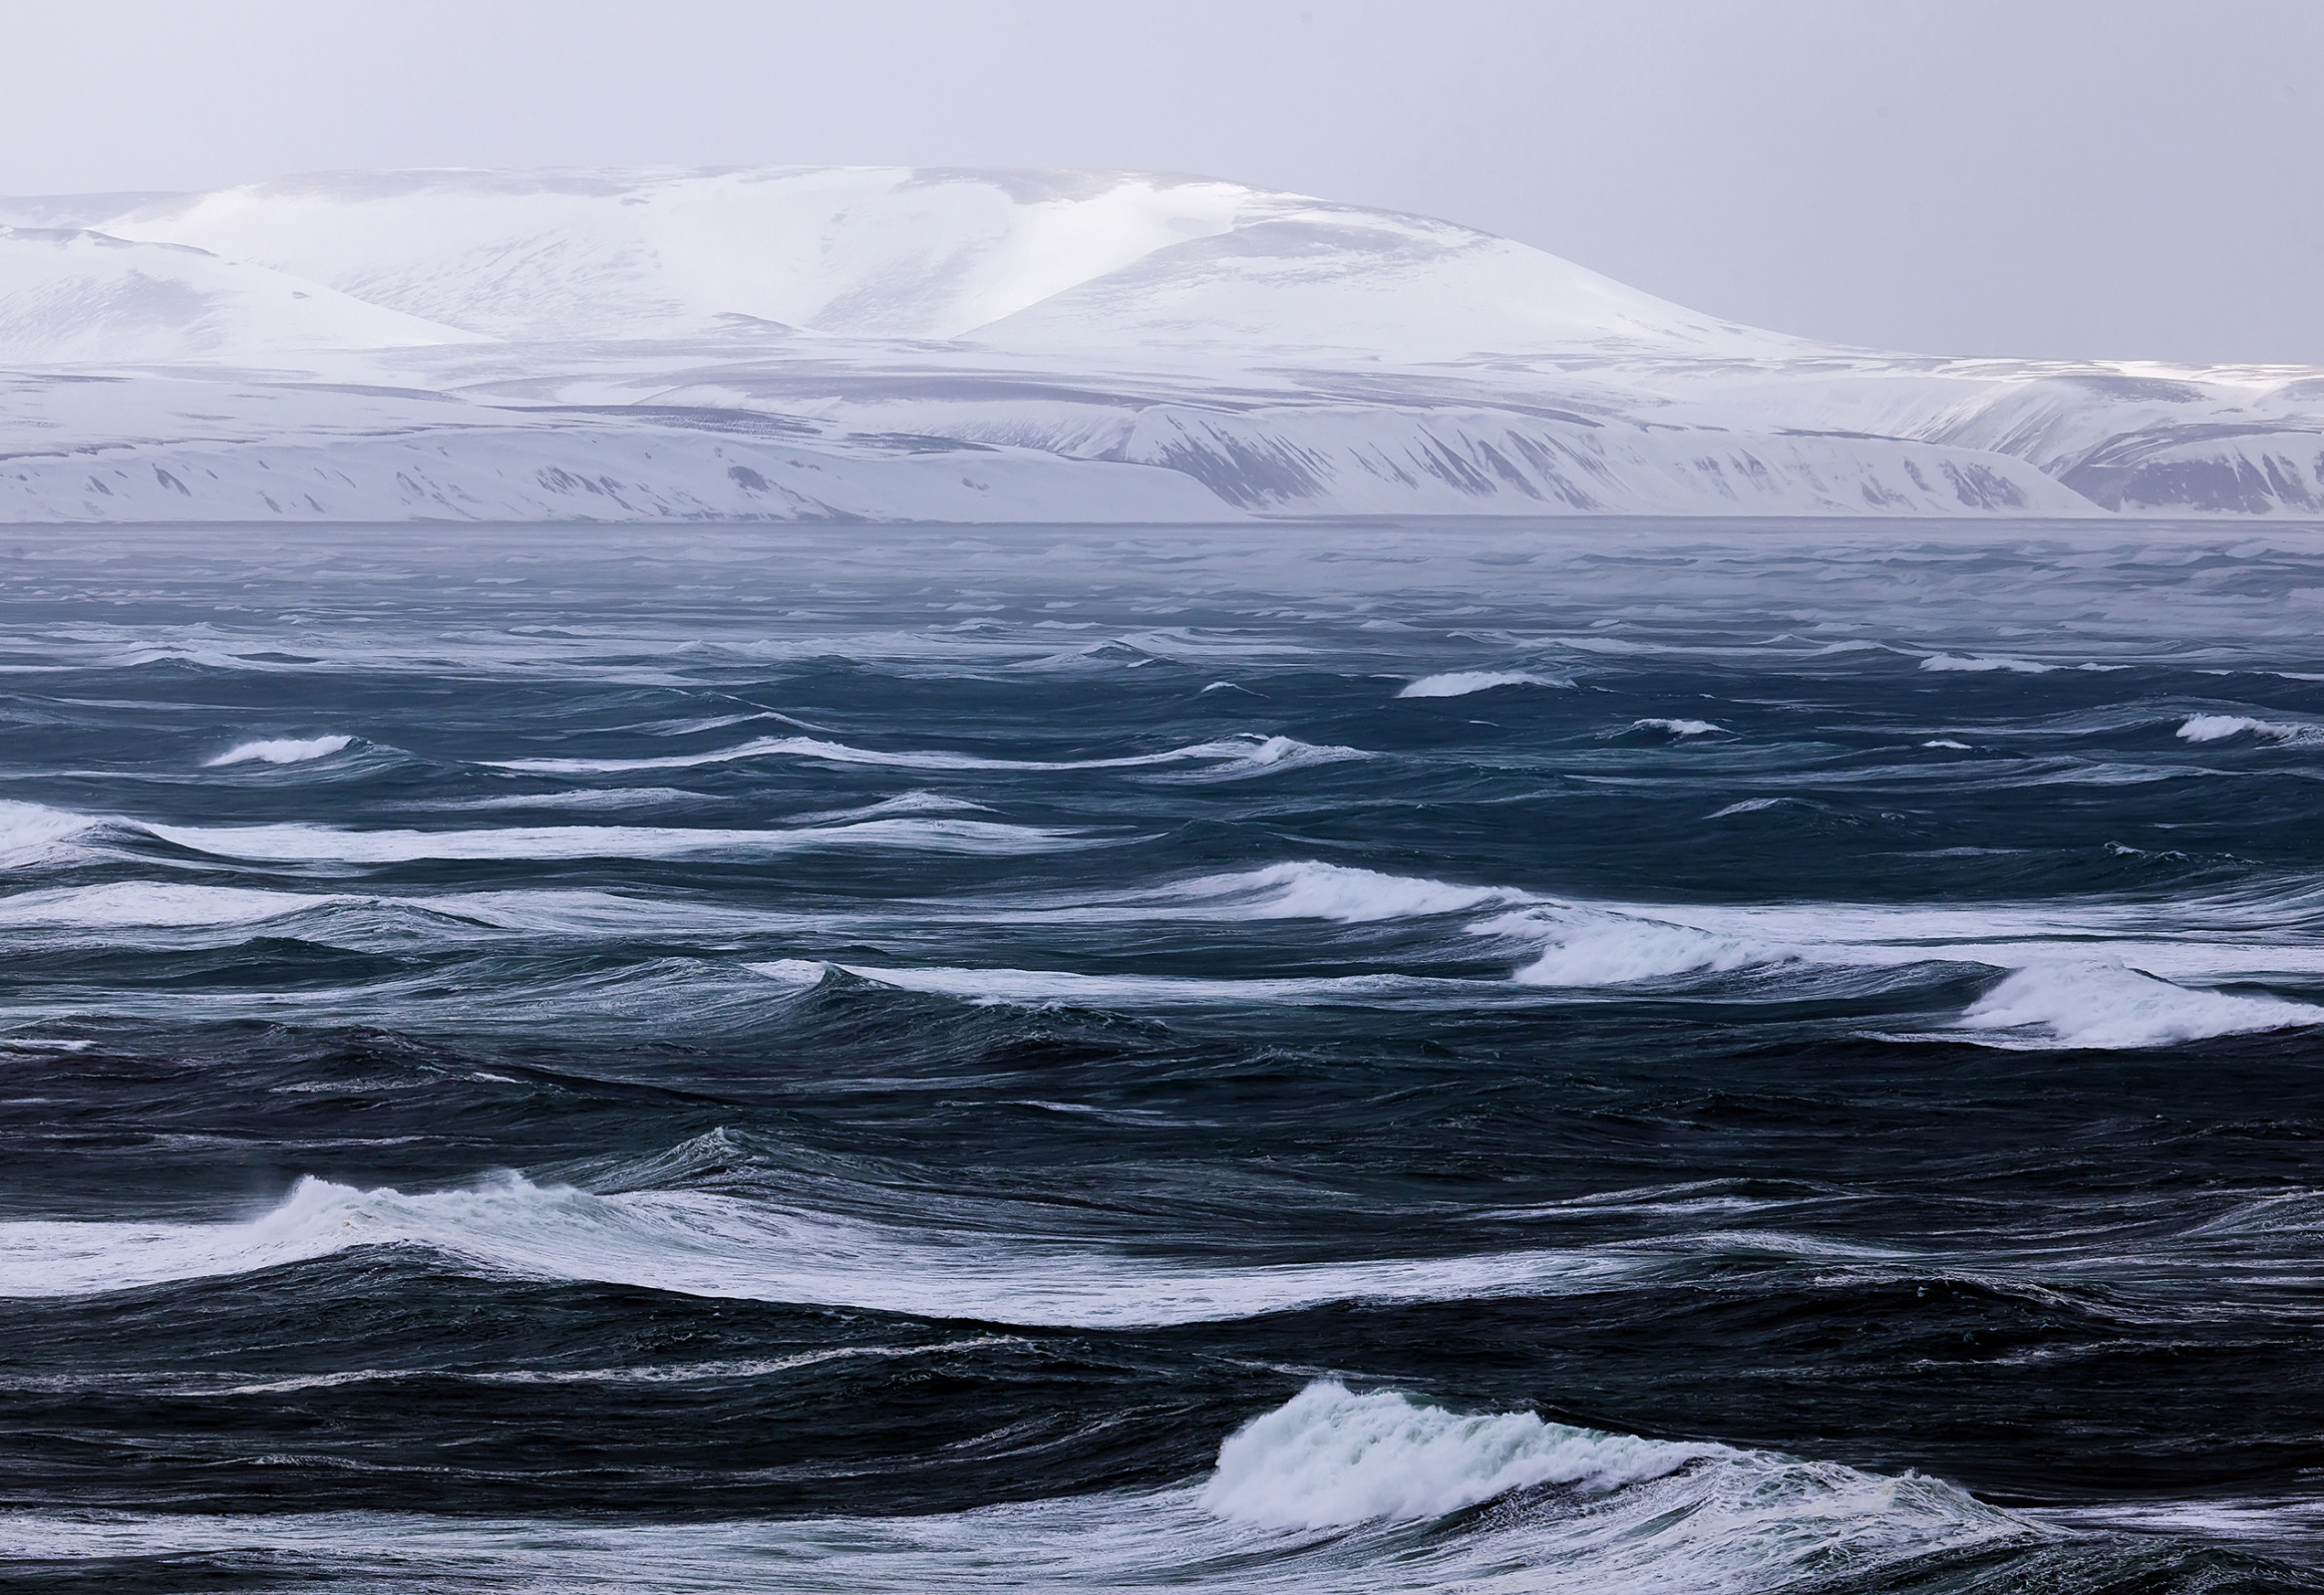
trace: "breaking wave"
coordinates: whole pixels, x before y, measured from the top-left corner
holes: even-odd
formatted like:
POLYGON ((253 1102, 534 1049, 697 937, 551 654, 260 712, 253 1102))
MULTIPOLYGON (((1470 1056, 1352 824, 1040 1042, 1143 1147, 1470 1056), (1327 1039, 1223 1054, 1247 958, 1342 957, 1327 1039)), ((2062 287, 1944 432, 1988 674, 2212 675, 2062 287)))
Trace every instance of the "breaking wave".
POLYGON ((64 846, 95 828, 101 822, 92 816, 23 801, 0 799, 0 865, 18 867, 50 860, 65 850, 64 846))
POLYGON ((2048 674, 2059 668, 2052 664, 2011 656, 1959 656, 1940 652, 1923 658, 1918 669, 1930 672, 1979 673, 2048 674))
POLYGON ((1422 1589, 1527 1592, 1531 1595, 1709 1595, 1829 1590, 1837 1568, 1858 1588, 1928 1565, 1985 1572, 1959 1589, 2047 1588, 2068 1595, 2122 1587, 2120 1565, 2081 1569, 2040 1565, 2053 1547, 2086 1556, 2106 1540, 2049 1526, 1913 1472, 1892 1477, 1771 1453, 1546 1424, 1529 1414, 1457 1415, 1391 1394, 1357 1395, 1326 1378, 1227 1436, 1208 1475, 1165 1487, 1065 1494, 953 1512, 893 1516, 795 1516, 683 1522, 512 1520, 365 1511, 227 1515, 18 1511, 0 1515, 0 1551, 22 1560, 286 1555, 327 1568, 335 1585, 374 1595, 467 1576, 487 1557, 497 1577, 543 1589, 635 1589, 639 1568, 653 1568, 653 1588, 682 1595, 765 1588, 769 1568, 801 1595, 963 1595, 1007 1584, 1041 1590, 1191 1591, 1195 1595, 1287 1595, 1320 1589, 1363 1595, 1422 1589))
POLYGON ((1074 1245, 886 1224, 714 1192, 656 1189, 603 1194, 506 1175, 470 1188, 413 1194, 304 1176, 275 1208, 250 1219, 228 1222, 26 1220, 0 1222, 0 1297, 47 1298, 107 1293, 307 1263, 363 1246, 407 1246, 490 1276, 617 1284, 698 1297, 839 1307, 1034 1327, 1137 1328, 1240 1319, 1345 1301, 1424 1302, 1529 1294, 1621 1279, 1656 1260, 1614 1250, 1540 1249, 1441 1258, 1238 1266, 1150 1261, 1074 1245))
POLYGON ((2164 1047, 2224 1036, 2324 1024, 2324 1006, 2189 988, 2120 964, 2084 961, 2037 963, 2010 974, 1968 1010, 1957 1024, 1974 1039, 1996 1046, 2122 1049, 2164 1047))
POLYGON ((591 775, 679 769, 775 757, 801 758, 829 763, 926 771, 1045 773, 1143 769, 1198 763, 1280 770, 1308 764, 1371 757, 1359 749, 1307 745, 1286 737, 1248 734, 1150 754, 1079 760, 1013 760, 941 750, 901 751, 869 750, 815 737, 771 737, 705 753, 633 759, 539 758, 485 762, 488 768, 546 775, 591 775))
POLYGON ((1273 1526, 1310 1529, 1438 1517, 1530 1486, 1552 1483, 1600 1493, 1664 1475, 1702 1457, 1739 1454, 1724 1446, 1661 1442, 1544 1422, 1528 1412, 1464 1417, 1387 1391, 1357 1396, 1336 1380, 1317 1380, 1283 1406, 1254 1419, 1223 1441, 1201 1502, 1214 1513, 1273 1526))
POLYGON ((888 818, 833 825, 759 829, 583 825, 442 830, 355 830, 301 823, 240 826, 185 826, 151 824, 135 827, 194 852, 261 862, 395 863, 422 860, 532 860, 598 858, 652 858, 715 854, 756 855, 826 848, 894 848, 958 854, 1035 852, 1082 844, 1080 831, 973 820, 888 818))
POLYGON ((127 881, 93 886, 26 891, 0 897, 0 928, 35 927, 97 931, 205 927, 256 923, 351 899, 342 896, 165 882, 127 881))
POLYGON ((1160 896, 1167 902, 1211 905, 1223 918, 1315 918, 1353 924, 1460 913, 1491 906, 1538 901, 1532 894, 1506 887, 1463 885, 1316 861, 1297 861, 1236 873, 1197 877, 1166 888, 1160 896))
POLYGON ((255 762, 271 765, 286 765, 307 762, 337 754, 350 746, 354 739, 345 735, 326 735, 304 740, 286 739, 252 741, 237 745, 225 752, 204 762, 204 768, 219 768, 255 762))
POLYGON ((1626 914, 1543 909, 1499 918, 1481 928, 1501 933, 1536 937, 1549 943, 1536 959, 1515 971, 1515 982, 1530 986, 1584 988, 1616 986, 1687 974, 1731 971, 1799 956, 1793 950, 1740 936, 1626 914))
POLYGON ((1573 680, 1525 672, 1484 672, 1470 671, 1431 675, 1410 682, 1396 694, 1401 699, 1450 698, 1509 687, 1572 688, 1573 680))
MULTIPOLYGON (((1474 991, 1480 983, 1435 980, 1392 974, 1289 978, 1212 979, 1138 975, 1102 975, 995 967, 886 968, 842 965, 845 974, 904 990, 957 998, 979 1004, 1109 1006, 1133 1007, 1181 1005, 1316 1004, 1377 1000, 1455 990, 1474 991)), ((788 984, 802 979, 801 960, 750 966, 788 984)))
POLYGON ((2324 740, 2324 727, 2299 723, 2266 721, 2249 717, 2220 714, 2199 714, 2187 718, 2177 729, 2176 736, 2183 741, 2200 744, 2222 741, 2243 735, 2284 743, 2324 740))

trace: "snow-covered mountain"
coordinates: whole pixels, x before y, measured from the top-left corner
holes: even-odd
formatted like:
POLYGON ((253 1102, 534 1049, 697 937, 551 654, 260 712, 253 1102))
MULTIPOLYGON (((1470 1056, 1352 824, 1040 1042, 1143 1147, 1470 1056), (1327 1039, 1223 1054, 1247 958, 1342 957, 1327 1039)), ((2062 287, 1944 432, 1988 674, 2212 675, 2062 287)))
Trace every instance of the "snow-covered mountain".
POLYGON ((209 193, 0 200, 0 519, 862 517, 964 520, 1162 520, 1403 513, 1893 514, 2317 513, 2324 510, 2324 372, 1933 359, 1828 348, 1692 313, 1537 250, 1453 224, 1192 177, 1122 172, 786 168, 782 170, 325 173, 209 193))
POLYGON ((12 365, 56 366, 133 360, 173 362, 249 358, 320 348, 361 349, 443 344, 473 337, 279 271, 175 242, 142 242, 91 230, 0 226, 0 357, 12 365))

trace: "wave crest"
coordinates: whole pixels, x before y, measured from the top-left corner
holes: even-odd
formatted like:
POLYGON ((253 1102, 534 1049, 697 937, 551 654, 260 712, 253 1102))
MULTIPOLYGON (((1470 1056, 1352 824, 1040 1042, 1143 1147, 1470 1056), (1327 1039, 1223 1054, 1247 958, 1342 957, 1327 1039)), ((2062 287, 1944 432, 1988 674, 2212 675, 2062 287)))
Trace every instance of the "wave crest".
POLYGON ((15 867, 46 861, 59 855, 65 844, 101 823, 93 816, 17 800, 0 800, 0 865, 15 867))
POLYGON ((333 734, 303 740, 293 739, 258 740, 237 745, 225 752, 204 762, 204 768, 218 768, 250 763, 261 763, 278 766, 308 762, 340 753, 351 745, 353 737, 333 734))
POLYGON ((1976 1038, 2000 1046, 2048 1046, 2113 1050, 2160 1047, 2230 1035, 2324 1024, 2324 1007, 2267 997, 2245 996, 2186 987, 2119 964, 2083 962, 2034 964, 2009 975, 1968 1010, 1957 1023, 1960 1030, 1986 1033, 1976 1038))
POLYGON ((2223 741, 2245 734, 2281 743, 2307 743, 2324 739, 2324 727, 2288 722, 2272 722, 2251 717, 2220 714, 2199 714, 2186 718, 2175 732, 2179 740, 2197 744, 2223 741))
POLYGON ((1483 907, 1528 903, 1538 899, 1515 888, 1459 885, 1424 877, 1398 875, 1357 867, 1303 860, 1237 873, 1198 877, 1168 889, 1165 896, 1177 900, 1216 901, 1232 918, 1314 918, 1352 924, 1459 913, 1483 907))
POLYGON ((1520 686, 1568 689, 1576 685, 1572 680, 1526 672, 1494 672, 1466 671, 1431 675, 1410 682, 1395 695, 1401 699, 1452 698, 1502 688, 1520 686))
POLYGON ((487 768, 541 775, 593 775, 679 769, 776 757, 802 758, 829 763, 926 771, 1046 773, 1142 769, 1182 764, 1208 763, 1282 770, 1308 764, 1371 757, 1360 749, 1312 746, 1283 736, 1242 735, 1149 754, 1075 760, 1018 760, 940 750, 891 751, 867 749, 815 737, 770 737, 704 753, 629 759, 539 758, 483 762, 487 768))
POLYGON ((1223 1442, 1202 1498, 1205 1507, 1221 1515, 1277 1527, 1317 1529, 1380 1520, 1403 1521, 1441 1516, 1527 1486, 1553 1483, 1602 1492, 1669 1473, 1701 1457, 1733 1453, 1727 1446, 1672 1443, 1548 1423, 1529 1413, 1464 1416, 1387 1392, 1356 1395, 1336 1380, 1318 1380, 1285 1404, 1245 1424, 1223 1442))

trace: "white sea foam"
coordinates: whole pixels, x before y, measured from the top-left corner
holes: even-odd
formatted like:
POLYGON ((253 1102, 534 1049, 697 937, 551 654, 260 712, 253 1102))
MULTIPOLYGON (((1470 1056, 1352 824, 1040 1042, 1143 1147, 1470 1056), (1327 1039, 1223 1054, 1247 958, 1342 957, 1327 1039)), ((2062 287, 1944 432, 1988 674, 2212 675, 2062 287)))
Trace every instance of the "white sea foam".
POLYGON ((1495 672, 1468 671, 1433 675, 1414 680, 1401 689, 1396 696, 1401 699, 1452 698, 1507 687, 1571 688, 1575 685, 1570 679, 1547 676, 1528 672, 1495 672))
POLYGON ((343 946, 409 947, 417 933, 439 938, 509 935, 625 938, 658 931, 698 934, 791 932, 830 928, 830 917, 581 889, 524 889, 398 896, 257 889, 168 881, 123 881, 84 886, 37 889, 0 896, 0 931, 87 933, 113 945, 135 940, 136 931, 181 932, 214 929, 238 940, 249 926, 297 916, 330 915, 328 923, 303 925, 299 933, 343 946))
POLYGON ((480 860, 626 857, 644 858, 710 854, 748 855, 828 848, 870 847, 966 854, 1038 852, 1078 844, 1076 831, 962 819, 890 818, 839 825, 761 829, 574 825, 434 831, 349 829, 298 823, 239 826, 181 826, 151 824, 143 827, 166 841, 211 855, 274 862, 392 863, 419 860, 480 860))
POLYGON ((1336 1380, 1318 1380, 1282 1406, 1251 1421, 1223 1441, 1201 1502, 1216 1514, 1278 1527, 1310 1529, 1436 1517, 1529 1486, 1552 1483, 1601 1492, 1664 1475, 1702 1457, 1737 1454, 1725 1446, 1679 1444, 1546 1423, 1530 1413, 1464 1416, 1384 1391, 1357 1396, 1336 1380))
POLYGON ((1768 810, 1789 805, 1801 804, 1803 800, 1786 798, 1769 797, 1742 800, 1728 805, 1706 816, 1714 820, 1743 814, 1768 810))
POLYGON ((246 1220, 213 1222, 18 1220, 0 1222, 0 1297, 43 1298, 105 1293, 314 1261, 360 1246, 411 1246, 482 1274, 548 1280, 595 1280, 700 1297, 821 1305, 1029 1326, 1152 1327, 1235 1319, 1349 1300, 1434 1301, 1523 1295, 1599 1286, 1664 1262, 1658 1254, 1609 1248, 1534 1249, 1443 1258, 1249 1266, 1193 1266, 1142 1259, 1087 1247, 873 1223, 712 1192, 653 1189, 602 1194, 505 1175, 470 1188, 411 1194, 304 1177, 275 1208, 246 1220))
POLYGON ((401 1595, 416 1584, 468 1585, 482 1566, 509 1585, 571 1593, 635 1591, 646 1567, 657 1595, 727 1595, 779 1585, 799 1595, 979 1595, 997 1585, 1040 1591, 1173 1591, 1204 1595, 1366 1595, 1455 1589, 1482 1595, 1752 1595, 1830 1588, 1836 1569, 1850 1587, 1901 1586, 1926 1567, 1969 1566, 1994 1588, 2015 1587, 2001 1554, 2069 1542, 2071 1534, 1917 1474, 1888 1477, 1762 1452, 1542 1425, 1523 1414, 1455 1419, 1441 1432, 1396 1415, 1437 1411, 1399 1398, 1354 1397, 1326 1381, 1236 1432, 1209 1478, 1158 1489, 1076 1492, 955 1512, 894 1516, 779 1516, 664 1524, 360 1512, 218 1515, 23 1510, 0 1513, 0 1555, 24 1561, 292 1555, 357 1595, 401 1595), (1505 1498, 1503 1506, 1426 1536, 1401 1528, 1438 1501, 1505 1498), (1255 1516, 1237 1505, 1267 1501, 1325 1520, 1311 1529, 1255 1516), (1370 1423, 1381 1425, 1377 1454, 1340 1449, 1370 1423), (1418 1476, 1393 1479, 1382 1464, 1401 1457, 1418 1476), (1499 1475, 1509 1480, 1498 1496, 1477 1494, 1499 1475), (1368 1518, 1327 1515, 1378 1505, 1368 1518))
POLYGON ((0 927, 33 927, 99 930, 244 925, 281 917, 320 905, 351 899, 314 894, 166 882, 128 881, 89 886, 26 891, 0 898, 0 927))
POLYGON ((2015 971, 1964 1013, 1957 1024, 1973 1038, 1997 1045, 2110 1049, 2162 1047, 2228 1035, 2324 1024, 2324 1007, 2272 998, 2191 989, 2116 962, 2040 962, 2015 971))
POLYGON ((410 809, 448 811, 486 811, 536 808, 571 809, 627 809, 702 804, 718 800, 711 797, 677 788, 640 788, 579 789, 537 794, 520 794, 489 798, 416 801, 402 806, 410 809))
POLYGON ((1948 738, 1941 738, 1924 741, 1920 746, 1924 748, 1954 751, 1971 751, 1970 745, 1948 738))
POLYGON ((1731 735, 1726 729, 1715 724, 1696 719, 1651 717, 1633 721, 1631 729, 1659 731, 1680 739, 1716 734, 1731 735))
POLYGON ((1923 658, 1918 669, 1931 672, 2045 674, 2059 668, 2047 663, 2011 656, 1958 656, 1940 652, 1923 658))
POLYGON ((882 817, 908 813, 961 812, 990 812, 986 805, 932 792, 914 791, 868 804, 839 809, 818 811, 791 816, 794 823, 825 823, 882 817))
POLYGON ((830 972, 830 966, 818 960, 785 959, 769 962, 746 965, 750 970, 780 984, 804 988, 820 985, 830 972))
MULTIPOLYGON (((1370 1001, 1435 992, 1476 983, 1425 980, 1391 974, 1271 979, 1216 979, 1132 975, 1100 975, 1010 968, 886 967, 841 966, 848 974, 905 990, 947 996, 981 1004, 1106 1006, 1238 1005, 1257 1004, 1304 1005, 1370 1001)), ((767 973, 787 966, 750 966, 767 973)))
POLYGON ((1797 950, 1767 940, 1632 914, 1571 906, 1526 909, 1494 918, 1475 928, 1481 931, 1548 943, 1538 956, 1515 972, 1514 981, 1527 986, 1578 988, 1606 987, 1687 974, 1730 971, 1798 957, 1797 950))
MULTIPOLYGON (((1209 763, 1204 767, 1183 769, 1160 778, 1188 782, 1223 782, 1328 764, 1369 759, 1375 756, 1364 750, 1338 745, 1313 745, 1280 735, 1260 738, 1247 736, 1198 746, 1193 752, 1209 763)), ((1174 760, 1158 760, 1157 763, 1179 763, 1174 760)))
POLYGON ((1222 917, 1239 919, 1314 918, 1346 923, 1365 923, 1466 912, 1485 907, 1536 901, 1530 894, 1508 888, 1469 886, 1315 861, 1297 861, 1239 873, 1198 877, 1167 888, 1160 895, 1168 900, 1213 906, 1222 917))
POLYGON ((833 1346, 769 1358, 732 1359, 682 1364, 639 1364, 572 1368, 556 1367, 488 1369, 396 1368, 350 1369, 258 1380, 225 1376, 172 1373, 83 1376, 44 1381, 31 1388, 75 1390, 110 1389, 204 1398, 282 1394, 363 1384, 389 1384, 419 1380, 484 1385, 537 1386, 541 1385, 652 1386, 755 1381, 829 1363, 863 1360, 908 1360, 1026 1343, 1022 1338, 1008 1335, 979 1335, 922 1345, 884 1346, 833 1346))
POLYGON ((261 740, 240 744, 204 762, 205 768, 217 768, 255 762, 278 766, 307 762, 337 754, 349 747, 353 739, 345 735, 326 735, 303 740, 289 739, 261 740))
POLYGON ((94 817, 30 802, 0 799, 0 866, 18 867, 52 860, 67 852, 66 844, 94 828, 99 822, 94 817))
MULTIPOLYGON (((2028 904, 1886 905, 1824 901, 1735 905, 1565 900, 1512 887, 1471 885, 1306 860, 1184 880, 1144 891, 1064 900, 997 916, 1016 922, 1259 921, 1302 918, 1350 925, 1445 918, 1447 930, 1503 944, 1517 985, 1590 991, 1640 981, 1781 967, 1864 968, 1981 963, 2002 971, 2098 954, 2175 981, 2324 975, 2324 928, 2313 893, 2271 891, 2202 904, 2153 904, 2099 898, 2028 904)), ((1138 975, 1087 977, 1018 971, 1008 978, 1028 983, 1012 1000, 1165 1001, 1242 993, 1254 1001, 1327 999, 1329 983, 1192 982, 1138 975)), ((1459 1001, 1489 995, 1483 982, 1410 979, 1378 988, 1459 1001)), ((865 971, 878 979, 921 981, 970 994, 971 972, 865 971)))
POLYGON ((2219 714, 2198 714, 2185 719, 2175 732, 2178 739, 2192 743, 2210 743, 2245 735, 2280 742, 2308 742, 2324 739, 2324 727, 2298 723, 2266 721, 2248 717, 2219 714))
POLYGON ((487 767, 533 774, 591 775, 685 768, 763 758, 788 757, 841 764, 930 771, 968 772, 973 771, 1048 772, 1134 770, 1192 763, 1244 764, 1260 768, 1288 768, 1325 761, 1369 757, 1358 749, 1312 747, 1281 736, 1264 737, 1252 734, 1176 748, 1154 754, 1078 760, 1014 760, 940 750, 890 751, 864 749, 820 738, 772 737, 706 753, 635 759, 541 758, 487 762, 487 767))

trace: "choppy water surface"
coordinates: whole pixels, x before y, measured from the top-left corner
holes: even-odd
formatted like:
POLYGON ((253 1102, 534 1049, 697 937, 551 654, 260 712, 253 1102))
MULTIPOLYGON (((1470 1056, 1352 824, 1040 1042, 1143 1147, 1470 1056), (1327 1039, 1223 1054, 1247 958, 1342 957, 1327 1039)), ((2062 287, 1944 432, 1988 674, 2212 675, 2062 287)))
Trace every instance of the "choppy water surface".
POLYGON ((1145 532, 915 528, 21 531, 0 539, 0 1576, 40 1589, 2043 1591, 2324 1590, 2324 533, 2299 529, 1565 524, 1145 532))

